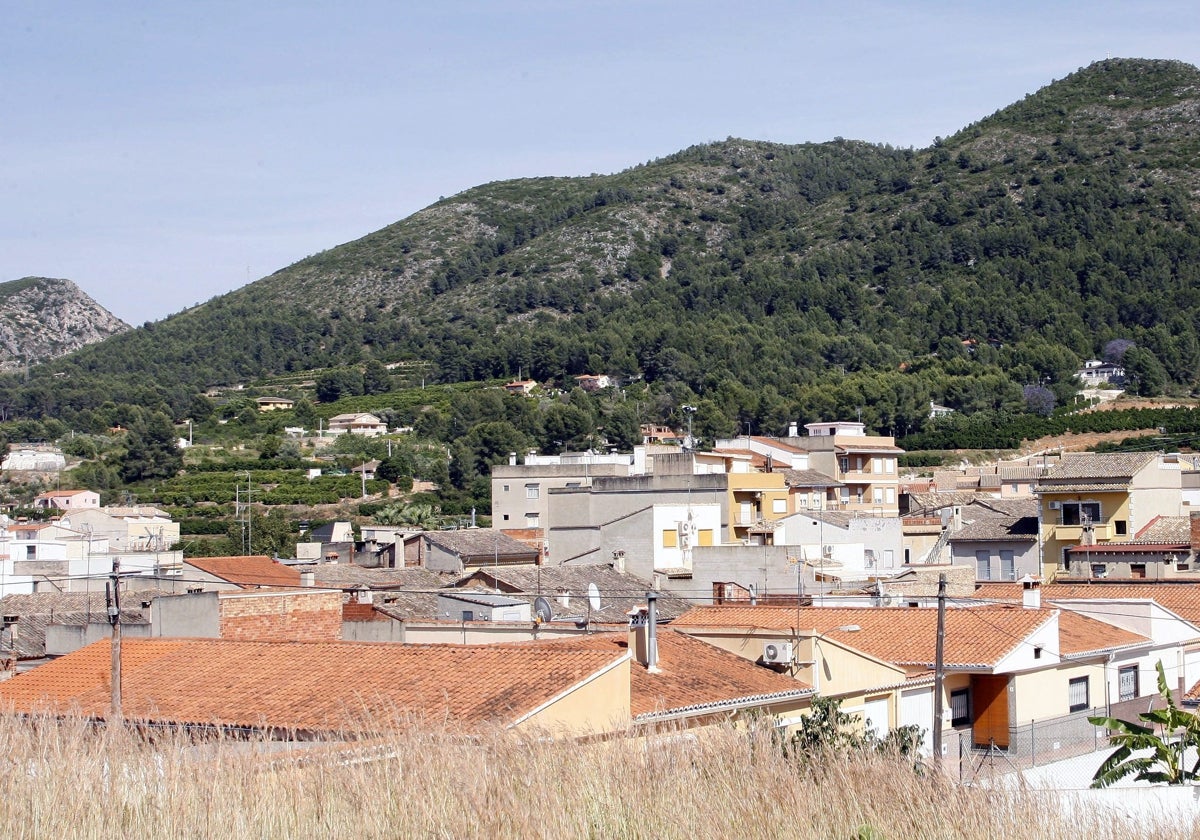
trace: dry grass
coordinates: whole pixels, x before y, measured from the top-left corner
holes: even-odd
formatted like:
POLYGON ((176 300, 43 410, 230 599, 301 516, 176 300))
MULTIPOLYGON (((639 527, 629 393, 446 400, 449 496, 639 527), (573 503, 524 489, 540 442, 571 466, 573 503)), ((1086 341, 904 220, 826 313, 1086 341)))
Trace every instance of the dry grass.
POLYGON ((1190 836, 1177 830, 1116 823, 1103 815, 1065 818, 1046 800, 1033 793, 966 789, 914 773, 904 765, 876 756, 837 760, 806 768, 784 758, 766 734, 723 728, 699 736, 681 734, 580 745, 502 735, 468 739, 441 734, 408 734, 362 748, 301 750, 269 757, 241 742, 198 745, 174 733, 147 740, 71 722, 34 725, 0 719, 0 823, 9 838, 218 837, 493 838, 945 838, 1114 838, 1190 836))

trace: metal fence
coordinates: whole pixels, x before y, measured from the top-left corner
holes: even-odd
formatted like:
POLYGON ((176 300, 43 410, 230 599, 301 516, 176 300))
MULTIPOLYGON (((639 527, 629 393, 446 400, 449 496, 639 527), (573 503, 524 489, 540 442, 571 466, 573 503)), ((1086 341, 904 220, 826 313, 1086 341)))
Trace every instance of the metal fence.
POLYGON ((1051 786, 1063 789, 1085 789, 1090 786, 1094 772, 1111 751, 1107 731, 1090 723, 1087 717, 1107 715, 1103 706, 1048 720, 1033 721, 1010 727, 1008 745, 976 744, 972 730, 965 729, 947 733, 943 763, 945 772, 965 784, 988 784, 1000 781, 1038 786, 1045 780, 1054 782, 1051 786))

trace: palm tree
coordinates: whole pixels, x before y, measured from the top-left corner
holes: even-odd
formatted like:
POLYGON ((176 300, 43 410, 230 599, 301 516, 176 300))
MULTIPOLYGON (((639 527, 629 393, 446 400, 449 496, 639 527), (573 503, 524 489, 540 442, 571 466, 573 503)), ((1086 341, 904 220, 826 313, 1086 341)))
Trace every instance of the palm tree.
POLYGON ((1200 778, 1200 758, 1189 768, 1185 763, 1188 748, 1200 747, 1200 717, 1176 706, 1172 693, 1168 687, 1163 666, 1160 660, 1157 664, 1157 685, 1159 693, 1166 701, 1166 708, 1138 714, 1139 719, 1149 725, 1140 725, 1109 717, 1088 717, 1090 723, 1110 730, 1110 742, 1119 746, 1100 766, 1093 777, 1091 788, 1105 788, 1131 775, 1138 781, 1176 785, 1189 783, 1200 778), (1150 754, 1134 757, 1133 753, 1149 750, 1150 754))
POLYGON ((408 503, 403 505, 397 504, 392 504, 376 512, 373 517, 374 521, 378 524, 413 528, 421 530, 435 530, 441 526, 441 509, 431 504, 422 504, 408 503))

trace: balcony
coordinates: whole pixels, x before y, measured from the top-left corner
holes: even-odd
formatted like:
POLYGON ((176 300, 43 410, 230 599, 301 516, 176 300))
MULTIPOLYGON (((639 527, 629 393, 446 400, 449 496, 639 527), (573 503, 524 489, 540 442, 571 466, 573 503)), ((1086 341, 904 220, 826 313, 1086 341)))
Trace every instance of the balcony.
POLYGON ((1053 525, 1052 539, 1060 542, 1080 544, 1084 542, 1085 531, 1091 531, 1091 543, 1107 542, 1113 540, 1113 529, 1110 523, 1094 523, 1089 525, 1067 525, 1059 524, 1053 525))

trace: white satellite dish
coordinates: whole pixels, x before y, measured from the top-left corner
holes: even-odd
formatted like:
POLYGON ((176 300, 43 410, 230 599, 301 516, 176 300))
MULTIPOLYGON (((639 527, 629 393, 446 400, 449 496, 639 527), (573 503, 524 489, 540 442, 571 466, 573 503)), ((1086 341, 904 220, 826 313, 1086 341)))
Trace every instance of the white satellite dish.
POLYGON ((589 607, 592 612, 598 612, 600 609, 600 597, 599 590, 596 584, 594 582, 588 584, 588 599, 589 607))
POLYGON ((553 616, 553 611, 550 602, 545 598, 540 596, 535 599, 534 605, 535 613, 539 623, 546 623, 552 620, 553 616))

